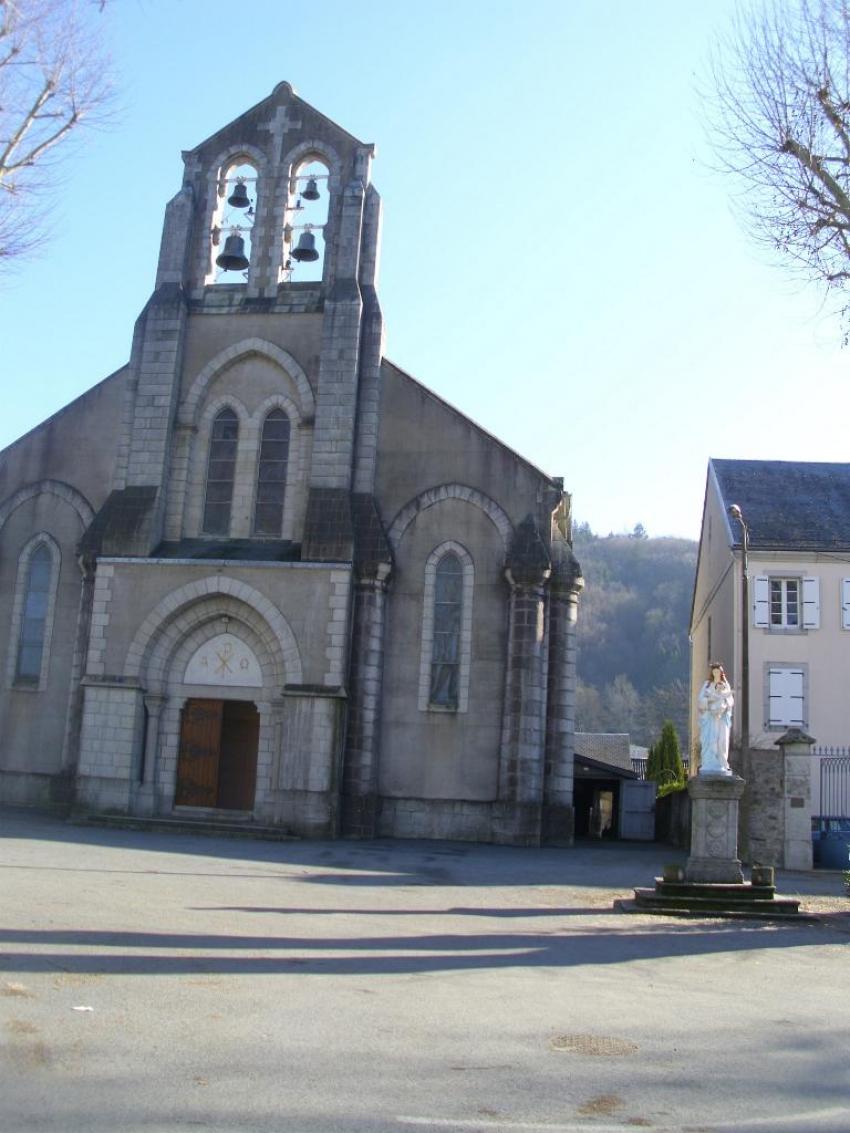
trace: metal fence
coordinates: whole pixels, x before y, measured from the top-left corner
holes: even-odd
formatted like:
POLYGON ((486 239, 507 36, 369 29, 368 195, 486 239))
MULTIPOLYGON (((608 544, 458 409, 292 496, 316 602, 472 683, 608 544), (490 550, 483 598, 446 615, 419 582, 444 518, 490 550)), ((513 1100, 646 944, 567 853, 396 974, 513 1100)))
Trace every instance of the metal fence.
MULTIPOLYGON (((632 770, 641 781, 646 779, 647 757, 632 757, 631 762, 632 770)), ((689 759, 683 759, 683 766, 686 778, 689 770, 689 759)))
POLYGON ((850 747, 815 747, 812 754, 820 758, 820 815, 850 819, 850 747))

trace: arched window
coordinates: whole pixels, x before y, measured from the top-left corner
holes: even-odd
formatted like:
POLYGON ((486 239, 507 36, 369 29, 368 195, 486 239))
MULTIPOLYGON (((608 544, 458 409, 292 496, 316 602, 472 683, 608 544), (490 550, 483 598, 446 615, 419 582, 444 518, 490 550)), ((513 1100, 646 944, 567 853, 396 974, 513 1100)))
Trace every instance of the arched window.
POLYGON ((450 551, 440 559, 436 568, 434 598, 434 612, 429 699, 430 704, 448 708, 457 708, 459 700, 460 645, 463 599, 463 567, 457 555, 450 551))
POLYGON ((283 409, 273 409, 267 415, 263 425, 259 453, 253 529, 255 535, 273 535, 279 537, 281 532, 290 440, 290 421, 283 409))
POLYGON ((43 542, 37 546, 29 557, 20 620, 20 630, 14 680, 15 685, 38 686, 41 680, 44 651, 50 601, 53 560, 49 547, 43 542))
POLYGON ((467 550, 458 542, 450 540, 432 550, 425 564, 420 672, 418 706, 421 711, 452 712, 463 713, 467 711, 470 685, 474 582, 475 571, 473 561, 467 550))
POLYGON ((214 420, 210 438, 203 523, 203 529, 205 533, 225 536, 229 534, 238 440, 238 418, 233 409, 226 407, 219 412, 214 420))

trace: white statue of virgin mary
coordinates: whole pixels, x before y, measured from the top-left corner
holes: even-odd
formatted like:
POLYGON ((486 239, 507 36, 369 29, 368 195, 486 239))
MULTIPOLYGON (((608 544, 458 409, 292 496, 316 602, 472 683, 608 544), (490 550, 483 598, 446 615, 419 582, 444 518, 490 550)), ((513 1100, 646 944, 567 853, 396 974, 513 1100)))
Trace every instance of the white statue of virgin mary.
POLYGON ((733 775, 728 760, 729 744, 734 698, 722 664, 711 661, 708 681, 703 684, 698 696, 699 727, 701 750, 700 775, 733 775))

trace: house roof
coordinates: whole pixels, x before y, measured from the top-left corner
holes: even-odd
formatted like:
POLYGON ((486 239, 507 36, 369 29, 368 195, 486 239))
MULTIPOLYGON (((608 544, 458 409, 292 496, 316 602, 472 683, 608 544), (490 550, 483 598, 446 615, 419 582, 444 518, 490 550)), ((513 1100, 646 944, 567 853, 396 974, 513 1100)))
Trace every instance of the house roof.
MULTIPOLYGON (((716 477, 725 511, 732 504, 739 505, 748 527, 751 549, 774 550, 850 551, 850 464, 805 462, 713 459, 711 463, 716 477)), ((733 546, 740 546, 741 538, 740 524, 730 521, 733 546)))
POLYGON ((633 770, 574 753, 574 778, 611 779, 626 779, 635 780, 639 778, 638 774, 633 770))

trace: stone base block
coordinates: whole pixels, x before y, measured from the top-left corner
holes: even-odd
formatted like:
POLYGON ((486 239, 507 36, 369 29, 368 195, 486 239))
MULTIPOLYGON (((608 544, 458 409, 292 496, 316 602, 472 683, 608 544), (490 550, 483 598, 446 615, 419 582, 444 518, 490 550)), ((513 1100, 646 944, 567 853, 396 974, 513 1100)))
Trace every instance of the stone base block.
POLYGON ((61 812, 68 810, 73 802, 74 785, 72 776, 61 772, 56 774, 3 771, 0 775, 0 803, 5 805, 54 810, 61 812))
POLYGON ((376 795, 366 796, 344 796, 341 801, 340 827, 342 837, 371 839, 377 836, 380 801, 376 795))
POLYGON ((685 874, 688 881, 698 883, 743 883, 742 862, 737 859, 704 858, 696 857, 692 854, 689 858, 686 865, 685 874))
POLYGON ((131 802, 131 813, 137 817, 152 816, 157 813, 156 806, 156 799, 153 784, 142 784, 135 787, 131 802))
POLYGON ((131 784, 127 779, 88 775, 80 775, 77 780, 76 799, 76 809, 115 814, 129 814, 131 809, 131 784))
POLYGON ((737 851, 738 825, 738 806, 745 787, 745 781, 738 776, 714 775, 698 775, 689 779, 688 790, 691 801, 691 852, 684 874, 689 882, 706 883, 739 883, 744 879, 737 851))
POLYGON ((492 841, 497 844, 524 846, 537 846, 541 845, 542 825, 542 808, 539 804, 499 802, 492 804, 492 841))
POLYGON ((255 818, 261 821, 270 822, 290 834, 305 838, 335 838, 338 833, 338 818, 335 795, 331 792, 288 791, 279 793, 278 797, 274 802, 271 815, 264 814, 264 808, 255 808, 255 818))
POLYGON ((542 844, 563 847, 574 845, 574 808, 569 805, 550 805, 543 806, 542 821, 542 844))
POLYGON ((492 803, 460 800, 441 800, 410 798, 393 798, 383 797, 379 801, 377 836, 384 837, 434 839, 481 842, 492 842, 492 803))

